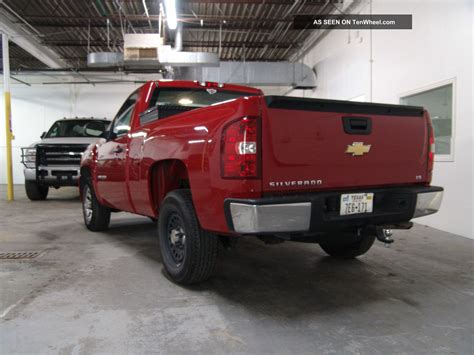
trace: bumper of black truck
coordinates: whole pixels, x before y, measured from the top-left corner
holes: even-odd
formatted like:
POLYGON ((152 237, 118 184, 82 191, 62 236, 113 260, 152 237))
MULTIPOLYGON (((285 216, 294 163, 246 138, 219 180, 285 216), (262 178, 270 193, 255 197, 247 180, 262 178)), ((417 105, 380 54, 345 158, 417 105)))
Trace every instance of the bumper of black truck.
POLYGON ((230 230, 240 234, 249 234, 253 235, 286 233, 293 234, 315 234, 361 227, 392 225, 407 222, 414 218, 436 213, 440 208, 444 188, 432 186, 408 186, 406 187, 397 187, 342 191, 329 191, 306 194, 298 194, 286 196, 275 196, 258 199, 227 199, 224 206, 227 222, 230 230), (363 213, 347 215, 340 215, 341 195, 352 193, 373 193, 373 208, 371 213, 363 213))

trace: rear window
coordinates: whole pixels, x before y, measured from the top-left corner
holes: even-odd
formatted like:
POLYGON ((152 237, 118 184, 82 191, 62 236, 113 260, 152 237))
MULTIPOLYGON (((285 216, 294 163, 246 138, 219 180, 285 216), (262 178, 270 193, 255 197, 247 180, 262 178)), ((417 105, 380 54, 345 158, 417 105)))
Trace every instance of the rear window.
POLYGON ((167 105, 194 107, 196 108, 209 106, 213 104, 221 102, 246 96, 253 96, 254 94, 232 91, 228 91, 217 88, 157 88, 154 92, 150 101, 150 108, 159 105, 167 105))
POLYGON ((231 91, 218 88, 156 88, 152 95, 147 112, 140 115, 140 123, 143 125, 158 119, 169 117, 176 114, 195 109, 212 105, 218 103, 247 96, 254 96, 255 94, 243 92, 231 91))

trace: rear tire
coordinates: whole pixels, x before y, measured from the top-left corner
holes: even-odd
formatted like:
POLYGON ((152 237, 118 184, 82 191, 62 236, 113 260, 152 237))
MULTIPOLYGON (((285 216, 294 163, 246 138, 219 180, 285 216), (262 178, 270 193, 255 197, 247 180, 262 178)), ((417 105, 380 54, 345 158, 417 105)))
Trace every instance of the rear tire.
POLYGON ((191 192, 186 189, 172 191, 167 194, 160 209, 159 215, 158 228, 161 255, 163 264, 167 273, 173 281, 179 284, 191 284, 201 282, 207 280, 211 275, 216 266, 219 244, 219 239, 215 234, 205 231, 200 226, 192 202, 191 192))
POLYGON ((104 231, 109 227, 111 211, 108 207, 101 205, 97 199, 91 183, 87 182, 83 185, 82 196, 82 206, 83 212, 84 222, 87 228, 92 231, 104 231))
POLYGON ((333 257, 339 258, 346 259, 354 258, 364 254, 370 249, 373 244, 375 240, 375 235, 368 234, 364 234, 355 240, 351 237, 349 242, 343 240, 345 236, 340 236, 337 240, 325 242, 320 242, 320 247, 329 255, 333 257))
POLYGON ((40 200, 45 200, 47 197, 49 190, 49 186, 39 185, 36 181, 26 180, 25 183, 25 191, 28 198, 33 201, 40 200))

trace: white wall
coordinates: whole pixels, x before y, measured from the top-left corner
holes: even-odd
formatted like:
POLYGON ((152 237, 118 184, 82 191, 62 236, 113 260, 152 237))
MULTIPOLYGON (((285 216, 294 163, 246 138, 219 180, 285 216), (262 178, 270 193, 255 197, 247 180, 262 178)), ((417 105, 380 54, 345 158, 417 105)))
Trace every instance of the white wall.
MULTIPOLYGON (((46 80, 51 81, 55 80, 33 77, 22 76, 21 80, 36 83, 29 87, 12 81, 11 89, 12 101, 12 119, 13 131, 15 138, 13 142, 13 162, 14 184, 24 184, 23 169, 21 162, 21 147, 25 147, 38 140, 42 132, 48 130, 53 122, 64 117, 105 117, 111 120, 127 96, 141 84, 130 83, 90 85, 44 85, 39 82, 46 80)), ((4 119, 4 101, 0 100, 1 123, 0 130, 0 184, 6 184, 6 157, 4 119)), ((0 90, 4 89, 1 85, 0 90)))
MULTIPOLYGON (((454 162, 436 162, 433 183, 445 187, 445 195, 441 211, 435 215, 419 219, 417 221, 446 231, 473 238, 473 124, 473 4, 472 0, 373 0, 373 14, 413 14, 413 30, 373 30, 373 43, 372 102, 398 103, 401 94, 455 77, 455 103, 454 162)), ((317 68, 317 90, 295 91, 289 95, 337 99, 350 99, 364 95, 369 102, 371 97, 370 62, 370 34, 368 30, 362 31, 332 30, 302 58, 304 63, 317 68)), ((360 9, 360 13, 368 13, 369 7, 367 3, 360 9)))

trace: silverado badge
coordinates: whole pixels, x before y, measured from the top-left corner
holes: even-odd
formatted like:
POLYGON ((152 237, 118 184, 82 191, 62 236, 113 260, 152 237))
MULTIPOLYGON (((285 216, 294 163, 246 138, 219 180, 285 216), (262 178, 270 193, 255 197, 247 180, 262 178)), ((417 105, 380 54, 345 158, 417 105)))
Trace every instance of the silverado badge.
POLYGON ((352 144, 347 146, 347 148, 345 152, 346 153, 352 154, 352 156, 361 156, 369 152, 371 147, 371 145, 366 145, 362 142, 353 142, 352 144))

